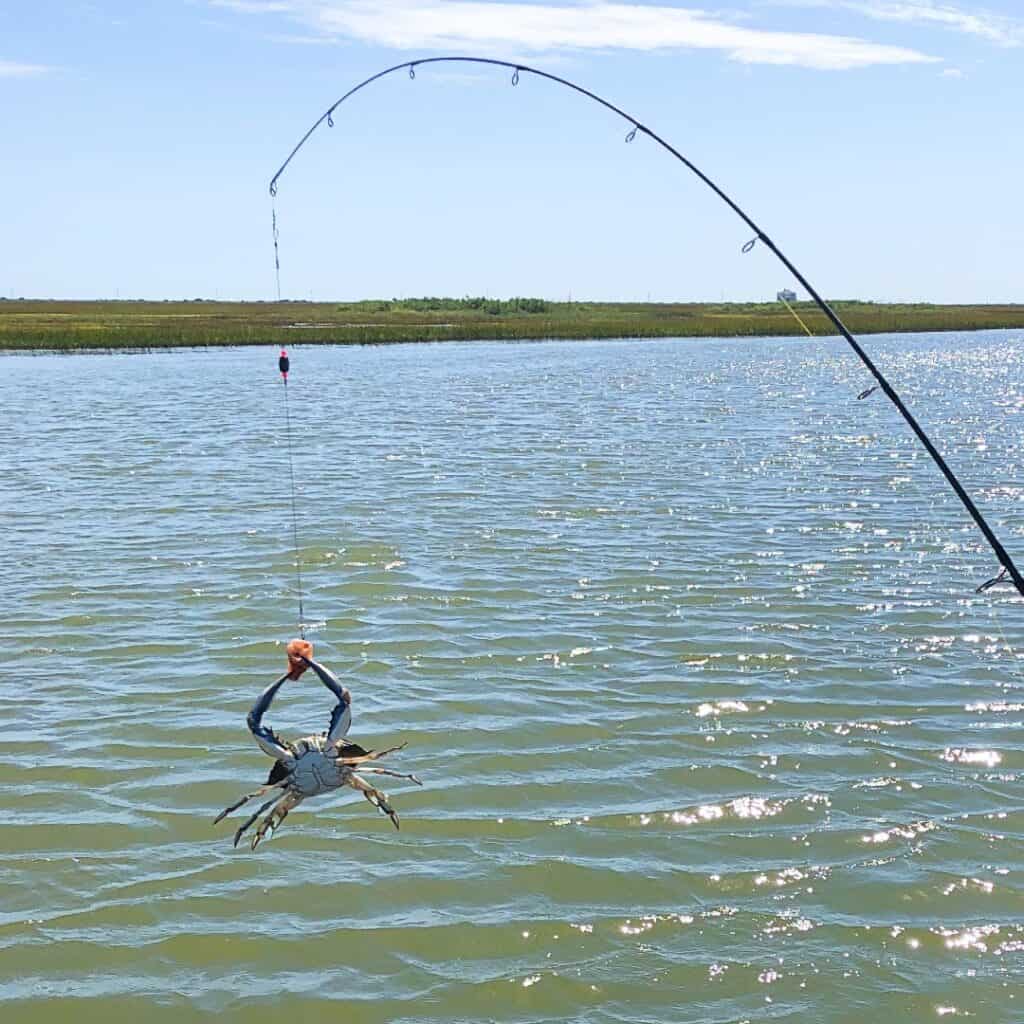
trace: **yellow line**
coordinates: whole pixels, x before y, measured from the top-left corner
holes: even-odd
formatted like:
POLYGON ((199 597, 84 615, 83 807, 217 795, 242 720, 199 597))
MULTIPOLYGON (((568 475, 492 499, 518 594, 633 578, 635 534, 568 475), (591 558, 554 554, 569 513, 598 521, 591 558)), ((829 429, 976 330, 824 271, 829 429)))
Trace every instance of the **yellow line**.
POLYGON ((778 296, 780 302, 782 302, 797 321, 809 337, 813 337, 814 336, 811 331, 785 298, 778 296))

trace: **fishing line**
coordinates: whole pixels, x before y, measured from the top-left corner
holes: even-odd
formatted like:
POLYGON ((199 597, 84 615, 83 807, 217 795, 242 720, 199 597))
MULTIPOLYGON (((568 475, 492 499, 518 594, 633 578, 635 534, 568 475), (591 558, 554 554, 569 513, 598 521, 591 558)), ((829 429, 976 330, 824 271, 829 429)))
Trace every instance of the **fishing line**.
MULTIPOLYGON (((790 304, 780 293, 776 297, 787 309, 791 313, 808 337, 812 338, 816 337, 794 308, 790 304)), ((879 386, 875 385, 868 388, 860 392, 857 396, 857 400, 864 400, 877 390, 879 386)), ((988 586, 988 584, 982 584, 983 588, 988 586)))
MULTIPOLYGON (((999 567, 1007 571, 1019 593, 1024 597, 1024 577, 984 517, 935 446, 892 386, 832 308, 762 229, 723 189, 673 146, 639 120, 595 93, 567 79, 523 64, 483 57, 433 57, 404 62, 385 69, 360 82, 334 102, 313 124, 294 147, 268 184, 271 197, 277 197, 279 179, 299 151, 317 128, 325 122, 332 127, 337 108, 355 94, 381 78, 405 69, 410 79, 415 80, 417 67, 447 63, 484 65, 512 70, 512 85, 518 85, 521 74, 526 73, 567 88, 595 102, 626 121, 631 126, 625 140, 632 143, 638 132, 653 140, 695 175, 725 203, 755 233, 741 250, 748 254, 759 242, 767 247, 800 284, 846 341, 884 392, 924 447, 986 539, 998 559, 999 567)), ((865 398, 874 388, 870 388, 861 394, 865 398)), ((277 250, 275 236, 275 262, 277 250)))
POLYGON ((278 363, 280 373, 282 378, 286 421, 286 445, 289 469, 293 541, 295 561, 296 587, 298 598, 298 626, 301 639, 305 639, 304 627, 305 623, 303 600, 303 590, 301 570, 301 557, 298 537, 296 492, 292 446, 292 440, 288 388, 288 374, 290 367, 290 361, 286 349, 282 348, 278 363))
POLYGON ((280 270, 279 249, 279 234, 277 226, 276 205, 272 200, 272 233, 274 253, 274 257, 277 301, 281 302, 280 270))
MULTIPOLYGON (((993 601, 987 602, 989 614, 995 631, 998 637, 1002 642, 1003 648, 1009 656, 1009 674, 1012 681, 1016 681, 1019 687, 1024 687, 1024 668, 1021 663, 1023 656, 1018 654, 1007 637, 1005 628, 999 608, 1001 601, 998 599, 993 601)), ((1016 598, 1011 598, 1008 603, 1016 602, 1016 598)))
POLYGON ((814 335, 801 318, 796 311, 784 297, 780 293, 777 297, 793 316, 806 333, 808 337, 814 337, 814 335))

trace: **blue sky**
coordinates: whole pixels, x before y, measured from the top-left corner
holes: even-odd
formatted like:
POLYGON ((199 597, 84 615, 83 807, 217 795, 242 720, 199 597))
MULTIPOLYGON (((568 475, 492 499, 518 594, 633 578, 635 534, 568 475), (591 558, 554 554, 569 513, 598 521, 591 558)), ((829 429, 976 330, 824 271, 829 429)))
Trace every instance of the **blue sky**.
MULTIPOLYGON (((308 126, 352 84, 389 65, 417 57, 468 54, 521 61, 577 81, 627 110, 665 137, 731 192, 827 297, 886 300, 1023 302, 1024 5, 998 0, 983 6, 925 0, 737 0, 733 3, 470 2, 463 0, 180 0, 92 3, 12 0, 0 36, 0 143, 5 183, 0 296, 272 299, 275 294, 267 181, 308 126)), ((750 232, 710 192, 646 138, 625 146, 626 124, 568 92, 526 75, 514 89, 502 70, 445 66, 383 80, 340 109, 334 129, 320 128, 283 177, 277 201, 284 296, 330 300, 434 294, 713 301, 763 298, 792 283, 766 250, 739 255, 750 232)))

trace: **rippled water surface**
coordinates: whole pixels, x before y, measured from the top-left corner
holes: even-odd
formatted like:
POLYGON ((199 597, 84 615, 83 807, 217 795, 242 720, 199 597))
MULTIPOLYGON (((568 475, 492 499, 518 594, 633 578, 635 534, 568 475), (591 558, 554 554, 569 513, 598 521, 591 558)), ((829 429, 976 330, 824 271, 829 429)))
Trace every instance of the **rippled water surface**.
MULTIPOLYGON (((251 701, 279 671, 297 619, 281 383, 269 349, 0 359, 0 423, 7 453, 0 591, 4 661, 0 706, 0 1008, 4 1021, 163 1021, 542 1022, 921 1022, 957 1016, 1010 1024, 1024 1020, 1024 604, 1006 587, 974 595, 997 563, 945 483, 881 393, 856 401, 869 380, 839 341, 756 340, 442 345, 294 350, 291 390, 306 615, 319 657, 345 676, 356 703, 352 737, 370 746, 409 741, 392 766, 421 775, 425 788, 390 779, 401 833, 352 791, 304 803, 257 853, 231 848, 232 823, 210 824, 222 807, 263 780, 269 764, 244 727, 251 701)), ((1024 342, 1019 332, 866 340, 1024 565, 1024 342)), ((268 720, 286 736, 324 728, 332 701, 310 674, 284 689, 268 720)))

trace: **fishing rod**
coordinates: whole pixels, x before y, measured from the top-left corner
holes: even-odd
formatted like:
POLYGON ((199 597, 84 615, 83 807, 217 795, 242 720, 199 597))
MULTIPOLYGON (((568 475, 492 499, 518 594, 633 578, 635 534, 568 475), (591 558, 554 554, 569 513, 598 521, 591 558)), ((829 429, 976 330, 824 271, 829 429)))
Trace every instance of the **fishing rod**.
MULTIPOLYGON (((271 179, 269 189, 272 199, 277 196, 279 179, 293 159, 314 132, 324 123, 333 128, 335 110, 354 95, 376 81, 401 70, 407 70, 410 79, 415 79, 417 67, 435 64, 452 63, 497 66, 512 70, 512 86, 518 85, 521 74, 526 73, 567 88, 599 104, 632 125, 624 140, 630 144, 640 132, 657 143, 707 185, 754 232, 753 236, 741 249, 745 255, 759 242, 767 247, 802 286, 853 350, 878 384, 859 395, 862 399, 878 387, 886 394, 934 461, 994 551, 1001 568, 999 574, 976 589, 980 593, 1002 582, 1008 575, 1019 593, 1024 597, 1024 577, 970 496, 898 394, 832 308, 763 230, 723 189, 667 141, 639 120, 595 93, 569 80, 524 64, 489 58, 456 56, 427 58, 404 62, 382 70, 356 85, 334 102, 303 136, 271 179)), ((275 266, 277 261, 276 208, 272 212, 275 235, 275 266)))

